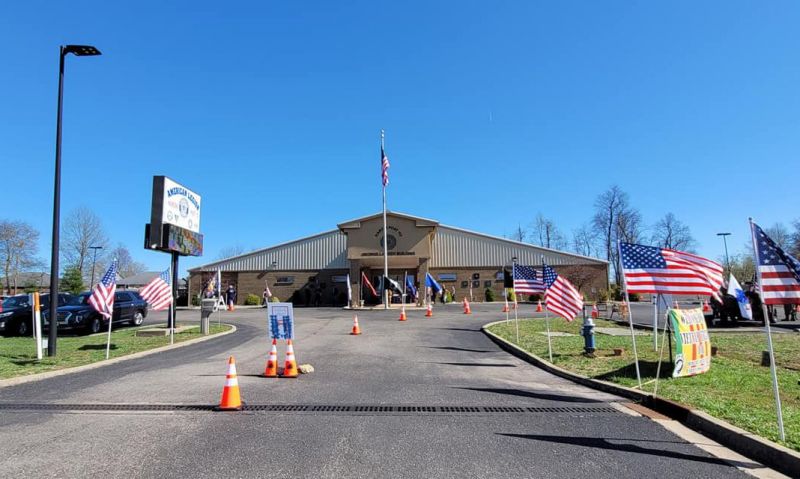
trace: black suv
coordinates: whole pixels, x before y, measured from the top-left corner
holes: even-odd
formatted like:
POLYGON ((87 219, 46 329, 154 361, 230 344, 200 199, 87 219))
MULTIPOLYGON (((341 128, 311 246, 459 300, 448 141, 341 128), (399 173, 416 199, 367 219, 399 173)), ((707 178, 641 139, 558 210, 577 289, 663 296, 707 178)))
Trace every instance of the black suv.
MULTIPOLYGON (((107 327, 107 320, 100 315, 88 302, 92 292, 84 292, 69 299, 66 304, 57 310, 59 330, 73 330, 89 334, 98 333, 107 327)), ((113 324, 126 322, 135 326, 141 325, 148 312, 147 302, 139 296, 138 292, 128 291, 117 291, 114 298, 113 315, 113 324)), ((43 315, 45 326, 49 325, 49 319, 46 314, 43 315)))
MULTIPOLYGON (((2 301, 2 310, 0 310, 0 332, 6 336, 28 336, 32 334, 32 303, 29 294, 10 296, 2 301)), ((40 297, 40 308, 43 313, 49 307, 49 294, 42 294, 40 297)), ((58 306, 64 305, 71 295, 65 293, 59 293, 59 297, 58 306)))

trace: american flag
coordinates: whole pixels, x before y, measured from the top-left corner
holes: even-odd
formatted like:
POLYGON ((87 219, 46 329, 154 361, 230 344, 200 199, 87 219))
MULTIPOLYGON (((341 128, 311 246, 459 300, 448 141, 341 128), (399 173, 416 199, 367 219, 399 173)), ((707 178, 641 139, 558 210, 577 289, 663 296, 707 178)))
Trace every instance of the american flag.
POLYGON ((153 310, 162 310, 167 308, 172 302, 172 291, 170 285, 170 270, 167 269, 148 283, 143 289, 139 291, 142 298, 150 305, 153 310))
POLYGON ((622 266, 627 292, 636 293, 707 295, 718 297, 723 280, 723 267, 718 263, 696 255, 679 251, 663 248, 621 242, 619 246, 622 266))
POLYGON ((375 296, 379 296, 379 295, 373 286, 370 282, 365 273, 362 270, 362 281, 368 288, 371 293, 375 296))
POLYGON ((515 293, 526 293, 531 294, 545 292, 545 285, 541 277, 532 266, 520 265, 514 265, 512 270, 513 282, 513 286, 515 293))
POLYGON ((560 276, 555 272, 553 268, 545 264, 543 272, 544 282, 547 288, 544 294, 545 301, 547 309, 563 317, 568 321, 574 320, 578 313, 582 311, 584 305, 582 295, 567 279, 560 276))
POLYGON ((94 289, 88 301, 90 305, 106 319, 110 319, 113 314, 114 297, 116 288, 117 259, 115 259, 94 289))
POLYGON ((388 168, 389 170, 390 165, 388 157, 385 153, 382 145, 381 148, 381 161, 382 179, 382 183, 385 188, 389 183, 388 168))
POLYGON ((757 243, 758 271, 761 277, 760 286, 762 299, 765 304, 800 304, 800 262, 791 255, 786 252, 764 233, 758 225, 752 223, 754 239, 757 243))

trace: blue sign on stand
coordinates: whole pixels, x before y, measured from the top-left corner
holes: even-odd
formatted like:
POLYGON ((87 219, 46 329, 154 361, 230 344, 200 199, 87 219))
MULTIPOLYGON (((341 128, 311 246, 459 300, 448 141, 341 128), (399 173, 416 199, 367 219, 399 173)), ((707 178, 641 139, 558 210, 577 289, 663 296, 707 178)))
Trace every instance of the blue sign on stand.
POLYGON ((294 339, 293 316, 293 307, 292 303, 267 303, 267 312, 269 323, 269 338, 283 340, 290 339, 294 339))

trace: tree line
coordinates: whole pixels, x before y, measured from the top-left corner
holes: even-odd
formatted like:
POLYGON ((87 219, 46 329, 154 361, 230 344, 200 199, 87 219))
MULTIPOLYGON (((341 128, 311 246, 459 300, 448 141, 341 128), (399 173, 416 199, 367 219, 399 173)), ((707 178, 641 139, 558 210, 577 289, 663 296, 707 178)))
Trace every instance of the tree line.
MULTIPOLYGON (((69 292, 77 293, 89 288, 94 271, 95 282, 104 273, 113 259, 117 258, 119 275, 126 277, 145 271, 145 265, 134 260, 126 246, 120 242, 113 246, 106 232, 100 217, 87 207, 78 207, 65 216, 61 230, 60 243, 60 263, 63 267, 63 273, 60 280, 62 289, 69 292), (97 255, 95 262, 95 250, 95 246, 97 255)), ((6 294, 16 294, 21 291, 37 289, 39 285, 31 282, 29 273, 38 273, 42 276, 50 270, 49 261, 40 256, 38 245, 41 233, 27 222, 18 220, 0 219, 0 262, 2 266, 3 280, 2 286, 6 294)))
MULTIPOLYGON (((569 235, 563 232, 552 219, 539 212, 528 228, 519 226, 508 238, 522 242, 528 242, 542 247, 560 250, 569 250, 581 255, 602 258, 609 262, 613 279, 618 285, 623 281, 618 266, 617 241, 644 244, 690 252, 694 252, 697 243, 688 226, 669 211, 650 226, 645 222, 640 211, 632 205, 629 196, 616 184, 597 196, 593 204, 594 210, 592 217, 569 235)), ((777 223, 765 230, 770 237, 786 250, 796 256, 800 253, 800 219, 792 222, 791 229, 782 223, 777 223)), ((743 253, 730 256, 730 270, 737 276, 748 282, 755 272, 752 256, 752 246, 747 242, 743 253)), ((726 259, 721 255, 718 260, 725 265, 726 259)))

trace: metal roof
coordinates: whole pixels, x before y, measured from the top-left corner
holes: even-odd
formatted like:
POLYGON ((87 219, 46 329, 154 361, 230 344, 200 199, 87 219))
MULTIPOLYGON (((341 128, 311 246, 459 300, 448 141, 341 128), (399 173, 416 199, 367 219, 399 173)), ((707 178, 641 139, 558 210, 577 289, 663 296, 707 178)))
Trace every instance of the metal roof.
POLYGON ((599 259, 551 249, 507 239, 444 225, 439 225, 434 236, 431 268, 482 267, 497 267, 511 264, 511 258, 516 257, 519 264, 534 265, 541 265, 543 256, 546 262, 551 265, 595 264, 606 265, 607 261, 599 259))
POLYGON ((205 264, 189 270, 190 272, 205 271, 214 271, 218 269, 222 271, 265 271, 273 269, 284 271, 295 271, 329 269, 345 269, 350 267, 346 257, 346 236, 337 229, 237 256, 205 264))

